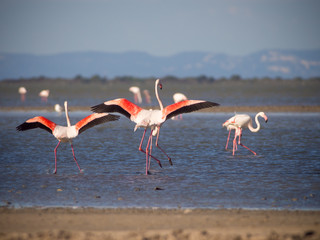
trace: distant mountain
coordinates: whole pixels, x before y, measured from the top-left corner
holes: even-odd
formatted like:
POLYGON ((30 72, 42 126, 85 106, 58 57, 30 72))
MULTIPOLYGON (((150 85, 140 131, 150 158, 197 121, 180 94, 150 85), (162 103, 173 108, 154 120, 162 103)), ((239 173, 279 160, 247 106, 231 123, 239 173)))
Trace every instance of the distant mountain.
POLYGON ((170 56, 163 57, 150 55, 146 53, 140 52, 111 53, 105 52, 78 52, 49 55, 16 54, 4 53, 0 53, 0 79, 17 78, 21 77, 26 78, 39 76, 72 78, 78 75, 85 77, 90 77, 94 75, 104 76, 111 78, 118 76, 151 77, 162 77, 170 75, 178 77, 188 77, 204 75, 217 78, 224 77, 229 77, 233 75, 239 75, 243 78, 262 77, 276 77, 289 78, 298 77, 307 78, 320 76, 320 49, 315 50, 302 51, 290 50, 266 50, 243 56, 235 56, 205 52, 185 52, 170 56))

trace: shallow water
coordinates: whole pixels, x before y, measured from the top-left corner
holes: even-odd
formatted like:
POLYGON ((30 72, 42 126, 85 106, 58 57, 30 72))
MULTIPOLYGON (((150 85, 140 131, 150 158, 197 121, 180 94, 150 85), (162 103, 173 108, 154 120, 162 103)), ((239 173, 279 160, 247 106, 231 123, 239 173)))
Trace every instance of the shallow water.
MULTIPOLYGON (((58 150, 58 174, 52 174, 54 167, 54 149, 58 140, 40 128, 24 132, 17 132, 14 127, 39 113, 33 112, 0 112, 0 206, 28 207, 32 206, 49 207, 54 206, 71 207, 123 207, 202 208, 249 208, 280 209, 320 209, 320 113, 298 114, 267 113, 270 121, 262 124, 262 129, 256 134, 245 129, 242 139, 243 143, 258 153, 257 157, 241 146, 233 157, 230 142, 228 151, 224 150, 228 132, 220 126, 233 113, 195 113, 184 115, 182 120, 169 120, 162 126, 159 143, 172 158, 173 166, 170 166, 165 156, 157 149, 153 147, 153 154, 161 160, 163 168, 159 167, 154 160, 151 164, 151 175, 145 176, 145 155, 137 150, 144 130, 133 132, 134 124, 124 117, 117 122, 106 123, 86 131, 74 140, 75 155, 84 173, 80 174, 72 156, 70 143, 61 144, 58 150)), ((61 125, 66 125, 65 117, 56 113, 40 113, 44 116, 61 125)), ((90 112, 71 112, 70 116, 72 124, 86 116, 90 112)))

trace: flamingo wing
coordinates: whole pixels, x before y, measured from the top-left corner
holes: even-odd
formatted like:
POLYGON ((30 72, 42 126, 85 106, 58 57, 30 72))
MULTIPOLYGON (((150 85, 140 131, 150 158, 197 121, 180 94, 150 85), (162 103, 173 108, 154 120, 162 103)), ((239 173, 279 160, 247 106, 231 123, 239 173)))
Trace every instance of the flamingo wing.
POLYGON ((163 109, 163 113, 166 117, 166 119, 168 119, 180 114, 187 113, 200 110, 201 109, 218 106, 220 105, 217 103, 207 101, 199 100, 186 100, 184 101, 183 101, 170 105, 163 109))
POLYGON ((28 120, 15 128, 19 131, 23 131, 32 129, 36 128, 40 128, 45 130, 52 134, 54 129, 55 129, 56 125, 55 123, 51 121, 46 118, 41 116, 37 116, 28 120))
POLYGON ((130 118, 132 115, 134 116, 138 114, 142 109, 142 108, 133 103, 128 100, 123 98, 118 98, 120 99, 111 100, 95 106, 91 107, 91 109, 92 111, 97 113, 110 112, 117 112, 124 115, 125 116, 130 119, 130 118))
POLYGON ((88 129, 100 124, 111 121, 115 121, 119 119, 120 117, 118 116, 106 113, 94 113, 90 115, 81 120, 77 123, 75 124, 76 130, 79 130, 79 134, 88 129))

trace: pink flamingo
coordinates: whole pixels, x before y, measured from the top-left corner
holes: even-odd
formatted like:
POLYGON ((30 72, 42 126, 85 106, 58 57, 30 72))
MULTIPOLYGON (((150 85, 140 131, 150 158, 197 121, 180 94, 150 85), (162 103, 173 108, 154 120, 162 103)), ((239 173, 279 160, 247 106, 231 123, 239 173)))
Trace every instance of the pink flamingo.
POLYGON ((141 127, 145 129, 140 143, 139 150, 140 151, 146 154, 146 175, 148 175, 148 157, 150 157, 157 161, 161 168, 161 163, 158 159, 151 155, 149 151, 149 145, 151 150, 152 140, 152 136, 156 136, 156 146, 165 154, 168 159, 170 164, 172 165, 171 159, 163 149, 159 146, 158 141, 160 132, 160 128, 163 123, 168 119, 179 114, 191 112, 210 107, 218 106, 219 104, 212 102, 200 100, 187 100, 177 103, 168 106, 164 108, 158 94, 158 87, 162 90, 162 85, 158 78, 155 82, 155 94, 160 106, 160 110, 151 110, 143 109, 126 99, 122 98, 114 99, 92 107, 92 111, 97 113, 108 112, 117 112, 127 117, 132 121, 136 123, 134 130, 135 132, 138 127, 141 127), (142 148, 142 144, 148 127, 151 129, 151 132, 148 140, 145 152, 142 148))
POLYGON ((61 142, 70 142, 72 150, 74 160, 78 167, 80 172, 82 172, 78 163, 75 156, 72 141, 72 139, 76 137, 81 133, 86 130, 96 125, 101 124, 105 122, 118 120, 119 116, 114 115, 105 113, 101 113, 97 114, 97 113, 92 114, 81 120, 76 124, 71 126, 70 120, 68 115, 67 104, 66 100, 64 104, 66 114, 67 124, 69 126, 62 126, 58 125, 44 117, 40 116, 35 117, 28 120, 15 128, 19 131, 23 131, 36 128, 42 128, 50 133, 59 141, 57 145, 54 150, 55 156, 55 168, 54 175, 57 171, 57 149, 61 142))
MULTIPOLYGON (((188 100, 188 99, 184 94, 180 93, 176 93, 173 95, 173 99, 175 103, 182 102, 180 101, 188 100)), ((182 119, 182 115, 177 116, 181 118, 179 119, 182 119)))
POLYGON ((258 120, 259 116, 264 118, 267 123, 268 119, 264 112, 259 112, 255 117, 255 121, 257 126, 255 129, 252 124, 252 120, 250 116, 246 114, 237 114, 226 121, 222 126, 228 128, 226 129, 230 131, 229 132, 225 149, 227 149, 231 130, 235 130, 235 136, 233 142, 233 156, 236 149, 237 151, 237 142, 236 140, 238 136, 238 144, 242 146, 250 151, 256 156, 256 152, 253 151, 241 143, 241 139, 242 133, 243 128, 247 128, 252 132, 258 132, 260 129, 260 124, 258 120))
POLYGON ((41 96, 41 101, 47 103, 50 92, 50 90, 46 89, 47 90, 42 90, 39 94, 40 98, 41 96))
POLYGON ((133 86, 129 88, 130 89, 128 90, 134 94, 134 101, 136 104, 140 104, 142 103, 142 99, 141 95, 140 88, 136 86, 133 86))
POLYGON ((151 97, 148 90, 145 89, 143 92, 145 96, 145 99, 146 103, 150 105, 151 103, 151 97))
POLYGON ((22 86, 22 87, 19 88, 18 91, 21 97, 20 100, 21 98, 21 102, 24 102, 25 101, 25 97, 27 92, 26 88, 22 86))

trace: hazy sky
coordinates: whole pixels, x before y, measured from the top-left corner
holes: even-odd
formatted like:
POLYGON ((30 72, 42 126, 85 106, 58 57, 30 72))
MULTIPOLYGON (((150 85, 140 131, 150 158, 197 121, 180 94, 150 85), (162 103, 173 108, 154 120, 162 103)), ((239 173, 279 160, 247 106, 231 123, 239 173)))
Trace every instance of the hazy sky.
POLYGON ((226 53, 234 55, 242 55, 269 48, 302 49, 311 49, 320 48, 320 0, 315 0, 0 0, 0 52, 44 54, 79 51, 106 51, 111 52, 142 51, 155 55, 170 55, 184 51, 207 51, 217 53, 226 53))

